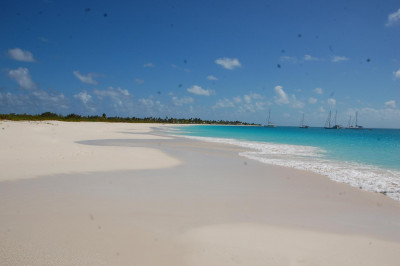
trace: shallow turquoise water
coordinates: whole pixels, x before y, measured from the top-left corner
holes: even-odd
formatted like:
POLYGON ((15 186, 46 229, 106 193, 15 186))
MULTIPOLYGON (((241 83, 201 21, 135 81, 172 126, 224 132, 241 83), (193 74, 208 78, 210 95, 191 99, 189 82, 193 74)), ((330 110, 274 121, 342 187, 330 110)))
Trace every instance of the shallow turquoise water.
POLYGON ((191 126, 181 128, 182 134, 194 136, 221 138, 225 138, 250 141, 310 146, 317 147, 325 151, 326 158, 337 160, 351 161, 361 163, 369 164, 391 169, 400 169, 400 129, 378 129, 350 130, 346 129, 338 130, 327 130, 323 128, 313 128, 303 129, 296 127, 280 127, 274 128, 243 126, 191 126))
POLYGON ((396 200, 400 200, 400 129, 376 129, 352 130, 348 129, 334 130, 327 130, 323 128, 313 128, 303 129, 296 127, 283 127, 271 128, 252 126, 223 126, 197 125, 174 128, 174 134, 177 134, 206 141, 228 143, 246 148, 249 151, 239 154, 246 157, 266 163, 273 164, 316 172, 327 176, 333 180, 346 183, 366 190, 384 193, 396 200))

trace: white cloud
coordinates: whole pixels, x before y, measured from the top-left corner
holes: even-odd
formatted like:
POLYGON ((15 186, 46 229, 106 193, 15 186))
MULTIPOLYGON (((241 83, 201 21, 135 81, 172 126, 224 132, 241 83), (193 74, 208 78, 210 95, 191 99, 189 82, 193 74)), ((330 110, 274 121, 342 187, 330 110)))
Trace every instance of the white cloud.
POLYGON ((241 97, 239 96, 235 97, 233 97, 233 101, 236 103, 241 103, 242 101, 241 97))
POLYGON ((278 85, 274 88, 276 96, 274 98, 276 103, 279 104, 289 104, 289 100, 287 95, 283 89, 283 87, 278 85))
POLYGON ((325 110, 321 105, 319 109, 319 110, 321 113, 325 112, 325 110))
POLYGON ((336 100, 333 98, 329 98, 328 101, 328 105, 332 108, 334 108, 336 104, 336 100))
POLYGON ((85 91, 79 93, 74 95, 73 97, 83 102, 85 105, 89 103, 87 102, 90 102, 92 98, 92 96, 85 91))
POLYGON ((220 58, 215 60, 215 63, 218 64, 227 69, 232 70, 235 68, 242 66, 237 58, 220 58))
POLYGON ((209 96, 215 91, 210 90, 206 90, 199 86, 195 85, 194 85, 186 90, 188 91, 188 92, 196 95, 209 96))
POLYGON ((210 75, 208 77, 207 75, 207 80, 215 80, 213 81, 218 80, 215 76, 211 75, 210 75))
POLYGON ((146 68, 150 67, 154 67, 156 66, 152 63, 151 62, 143 64, 143 67, 147 67, 146 68))
POLYGON ((124 114, 127 115, 131 115, 133 111, 133 101, 132 99, 133 95, 127 90, 110 86, 105 90, 94 90, 93 92, 102 103, 103 107, 108 105, 109 107, 113 108, 116 113, 120 115, 124 114))
POLYGON ((400 77, 400 69, 394 72, 393 73, 395 79, 399 79, 400 77))
POLYGON ((235 106, 233 102, 226 98, 218 100, 216 104, 215 104, 213 108, 226 108, 233 107, 235 106))
POLYGON ((13 79, 19 84, 20 88, 30 90, 32 90, 37 88, 36 84, 32 81, 29 71, 27 68, 19 67, 20 68, 14 70, 10 70, 8 73, 8 76, 12 79, 13 79))
POLYGON ((350 59, 344 56, 332 56, 331 59, 331 61, 336 63, 340 62, 347 61, 350 59))
POLYGON ((317 103, 317 99, 312 97, 311 96, 308 100, 308 102, 311 104, 313 104, 317 103))
POLYGON ((304 60, 307 61, 319 61, 319 58, 317 58, 307 54, 308 55, 304 55, 304 60))
POLYGON ((318 94, 323 94, 323 89, 321 88, 316 88, 315 87, 314 92, 318 94))
POLYGON ((15 48, 13 49, 9 49, 8 51, 8 55, 13 59, 18 61, 31 62, 35 62, 35 60, 33 54, 29 51, 23 50, 19 48, 15 48))
POLYGON ((395 100, 390 100, 386 102, 385 103, 385 107, 392 108, 396 108, 396 104, 395 100))
POLYGON ((68 109, 68 101, 63 94, 53 93, 49 93, 40 89, 36 89, 27 93, 15 94, 9 92, 2 94, 0 91, 0 112, 11 113, 9 112, 22 113, 40 113, 45 112, 50 110, 53 112, 65 112, 66 109, 68 109))
POLYGON ((139 99, 139 103, 142 105, 147 109, 147 113, 151 114, 149 115, 154 115, 159 114, 160 111, 164 109, 164 105, 159 102, 161 101, 155 100, 151 97, 147 98, 143 98, 139 99))
POLYGON ((291 96, 291 104, 293 108, 297 108, 299 109, 303 108, 305 104, 302 102, 298 100, 297 99, 295 95, 293 93, 291 96))
POLYGON ((39 89, 32 92, 32 94, 44 103, 50 104, 48 103, 57 104, 62 101, 66 99, 65 98, 64 94, 50 94, 43 90, 39 89))
POLYGON ((299 60, 295 57, 287 56, 281 56, 280 59, 281 63, 282 62, 297 63, 298 61, 299 60))
POLYGON ((78 78, 82 83, 88 84, 92 84, 95 85, 99 83, 93 79, 95 77, 99 75, 95 73, 89 73, 85 75, 80 74, 79 71, 75 70, 77 71, 73 71, 73 73, 77 79, 78 78))
POLYGON ((147 107, 151 108, 152 107, 154 106, 154 101, 152 99, 148 99, 143 98, 139 99, 139 102, 147 107))
POLYGON ((388 20, 386 24, 387 27, 391 26, 395 24, 399 21, 400 21, 400 9, 397 10, 397 11, 388 15, 388 20))
POLYGON ((194 99, 191 97, 185 96, 181 98, 179 98, 175 96, 173 97, 172 98, 173 104, 177 106, 183 106, 185 104, 189 104, 194 102, 194 99))
POLYGON ((131 95, 128 90, 119 88, 121 87, 115 88, 114 88, 111 86, 107 88, 109 89, 103 90, 94 90, 94 94, 95 94, 100 98, 106 97, 117 98, 121 96, 126 97, 131 96, 131 95))

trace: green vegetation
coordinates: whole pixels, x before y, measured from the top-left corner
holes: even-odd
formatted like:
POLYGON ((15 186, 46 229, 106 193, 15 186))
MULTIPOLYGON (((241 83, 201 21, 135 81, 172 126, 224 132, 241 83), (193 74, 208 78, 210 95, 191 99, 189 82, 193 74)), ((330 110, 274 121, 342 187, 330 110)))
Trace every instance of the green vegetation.
POLYGON ((23 114, 0 114, 0 120, 27 121, 39 121, 52 120, 72 122, 78 122, 82 121, 89 122, 114 122, 137 123, 158 123, 181 124, 207 124, 230 125, 256 125, 255 123, 251 124, 238 121, 230 121, 218 120, 220 121, 203 120, 199 118, 191 118, 187 119, 177 118, 171 118, 167 117, 163 118, 149 117, 143 118, 131 117, 109 117, 104 113, 100 116, 83 116, 73 113, 65 116, 49 112, 44 113, 35 115, 23 114))

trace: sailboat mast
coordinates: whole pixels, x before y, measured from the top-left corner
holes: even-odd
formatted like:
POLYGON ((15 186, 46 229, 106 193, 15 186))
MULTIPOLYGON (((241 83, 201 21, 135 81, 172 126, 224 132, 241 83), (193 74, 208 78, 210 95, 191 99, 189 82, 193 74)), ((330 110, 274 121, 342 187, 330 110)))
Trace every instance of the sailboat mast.
POLYGON ((335 113, 335 125, 337 125, 337 120, 336 122, 337 116, 337 110, 335 113))
POLYGON ((269 109, 268 123, 269 125, 270 123, 270 116, 271 110, 269 109))
POLYGON ((329 126, 328 126, 330 129, 331 125, 331 109, 329 113, 329 119, 328 117, 329 121, 329 126))
POLYGON ((356 111, 356 121, 355 126, 358 127, 358 111, 356 111))

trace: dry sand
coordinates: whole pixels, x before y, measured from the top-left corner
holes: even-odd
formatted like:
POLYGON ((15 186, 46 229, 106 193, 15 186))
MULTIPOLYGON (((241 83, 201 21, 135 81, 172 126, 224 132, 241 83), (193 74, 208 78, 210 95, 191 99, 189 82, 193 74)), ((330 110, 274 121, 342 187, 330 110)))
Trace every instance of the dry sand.
POLYGON ((0 265, 397 265, 400 260, 400 204, 382 195, 363 191, 331 181, 324 177, 308 172, 262 164, 238 156, 239 147, 162 136, 149 128, 158 125, 131 124, 39 122, 16 122, 0 121, 0 265))

